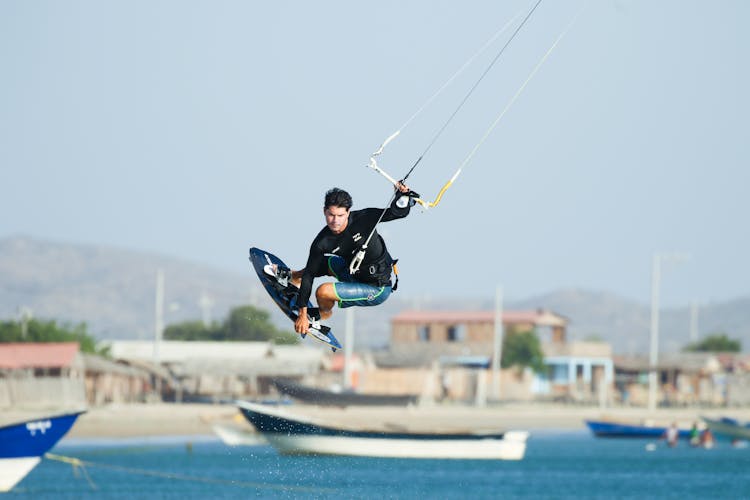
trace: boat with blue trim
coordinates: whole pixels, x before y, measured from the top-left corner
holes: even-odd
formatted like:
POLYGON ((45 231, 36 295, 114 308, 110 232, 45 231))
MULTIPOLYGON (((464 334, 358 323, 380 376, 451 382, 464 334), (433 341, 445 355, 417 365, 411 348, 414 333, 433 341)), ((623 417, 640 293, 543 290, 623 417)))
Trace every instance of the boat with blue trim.
MULTIPOLYGON (((667 426, 663 425, 658 425, 652 422, 646 421, 639 424, 606 420, 585 420, 585 423, 595 436, 600 437, 633 438, 650 438, 657 439, 663 436, 667 430, 667 426)), ((690 435, 690 428, 684 427, 679 427, 678 431, 680 439, 689 439, 690 435)))
POLYGON ((59 440, 69 431, 82 411, 24 421, 7 425, 0 427, 0 492, 8 492, 29 473, 40 461, 43 455, 56 445, 59 440))
POLYGON ((348 428, 321 423, 307 417, 292 414, 285 408, 273 407, 240 401, 236 404, 247 420, 256 427, 268 442, 282 454, 363 456, 369 457, 438 459, 485 459, 518 460, 523 459, 529 434, 525 431, 487 432, 415 432, 404 429, 398 430, 384 429, 380 430, 348 428))

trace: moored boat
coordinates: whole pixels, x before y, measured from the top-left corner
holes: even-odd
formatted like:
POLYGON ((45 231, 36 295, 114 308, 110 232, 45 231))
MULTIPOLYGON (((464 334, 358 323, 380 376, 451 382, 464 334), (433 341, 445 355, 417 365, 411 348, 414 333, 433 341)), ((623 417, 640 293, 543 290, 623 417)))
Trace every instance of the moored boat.
MULTIPOLYGON (((596 437, 637 438, 659 438, 663 436, 667 430, 667 426, 653 424, 655 423, 645 422, 639 424, 606 420, 585 420, 586 424, 596 437)), ((682 427, 678 429, 679 439, 689 439, 690 435, 690 429, 682 427)))
POLYGON ((240 401, 238 406, 244 416, 263 434, 264 438, 282 454, 339 455, 396 458, 453 459, 488 459, 519 460, 524 457, 528 431, 512 431, 492 433, 452 432, 436 433, 345 428, 321 423, 305 417, 294 415, 284 409, 240 401))
POLYGON ((8 492, 29 473, 40 461, 42 456, 52 448, 68 431, 73 425, 79 415, 84 412, 77 412, 37 419, 29 420, 0 427, 0 492, 8 492))
POLYGON ((739 440, 750 441, 750 422, 741 422, 733 418, 725 417, 714 419, 706 417, 701 417, 712 432, 718 436, 735 440, 739 440))
POLYGON ((405 406, 418 403, 418 395, 371 394, 348 391, 336 392, 307 386, 285 379, 278 378, 271 381, 280 393, 303 402, 325 406, 405 406))

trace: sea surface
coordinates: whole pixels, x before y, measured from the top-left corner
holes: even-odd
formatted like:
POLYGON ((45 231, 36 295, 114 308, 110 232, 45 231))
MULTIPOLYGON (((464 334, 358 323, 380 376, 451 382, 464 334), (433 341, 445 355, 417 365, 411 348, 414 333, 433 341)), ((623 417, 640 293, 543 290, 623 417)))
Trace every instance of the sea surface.
POLYGON ((524 461, 375 459, 371 458, 279 456, 270 446, 230 447, 210 437, 177 437, 150 439, 104 440, 63 440, 52 453, 81 460, 85 465, 78 467, 54 460, 44 459, 6 498, 211 498, 632 498, 750 498, 750 448, 736 448, 722 440, 711 450, 692 448, 683 443, 673 449, 649 440, 598 439, 583 431, 532 433, 524 461))

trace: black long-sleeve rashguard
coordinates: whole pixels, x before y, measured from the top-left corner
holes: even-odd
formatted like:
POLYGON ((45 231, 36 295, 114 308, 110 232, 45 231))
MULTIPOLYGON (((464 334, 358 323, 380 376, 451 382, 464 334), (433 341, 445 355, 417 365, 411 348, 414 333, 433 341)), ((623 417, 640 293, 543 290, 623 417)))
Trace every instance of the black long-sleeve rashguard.
MULTIPOLYGON (((314 278, 328 274, 327 256, 331 254, 341 256, 348 266, 366 241, 384 210, 379 208, 367 208, 362 210, 350 211, 347 226, 340 234, 334 234, 327 226, 323 228, 312 242, 307 262, 301 281, 298 304, 307 304, 310 297, 314 278)), ((371 238, 358 274, 354 276, 356 280, 364 283, 377 285, 382 282, 390 280, 390 264, 386 271, 371 273, 371 266, 380 267, 376 264, 382 263, 385 257, 391 260, 382 237, 376 231, 371 238)), ((385 222, 406 217, 410 211, 410 202, 403 208, 397 206, 398 196, 386 210, 380 222, 385 222)))

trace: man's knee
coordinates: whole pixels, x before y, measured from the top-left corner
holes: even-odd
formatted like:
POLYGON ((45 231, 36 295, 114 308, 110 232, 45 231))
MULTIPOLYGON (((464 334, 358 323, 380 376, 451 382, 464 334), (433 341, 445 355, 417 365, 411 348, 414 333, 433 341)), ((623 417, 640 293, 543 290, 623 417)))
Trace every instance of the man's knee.
POLYGON ((337 302, 338 298, 335 291, 334 285, 331 283, 325 283, 320 285, 316 291, 316 297, 319 303, 321 300, 337 302))

